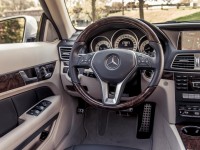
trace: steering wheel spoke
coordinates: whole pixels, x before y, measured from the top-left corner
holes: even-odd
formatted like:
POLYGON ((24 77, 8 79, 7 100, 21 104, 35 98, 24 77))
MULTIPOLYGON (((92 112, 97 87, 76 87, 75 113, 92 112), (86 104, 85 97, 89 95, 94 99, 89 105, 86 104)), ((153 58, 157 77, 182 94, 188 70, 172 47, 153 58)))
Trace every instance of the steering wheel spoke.
POLYGON ((153 70, 158 68, 157 62, 156 61, 156 57, 151 57, 147 55, 142 53, 137 53, 136 51, 137 63, 137 67, 140 69, 153 69, 153 70))
POLYGON ((103 97, 102 96, 102 101, 104 105, 117 105, 120 101, 121 96, 124 90, 125 84, 126 84, 126 80, 123 81, 117 84, 114 92, 114 95, 111 95, 109 89, 109 85, 108 83, 101 80, 100 82, 101 84, 102 89, 102 93, 103 97))

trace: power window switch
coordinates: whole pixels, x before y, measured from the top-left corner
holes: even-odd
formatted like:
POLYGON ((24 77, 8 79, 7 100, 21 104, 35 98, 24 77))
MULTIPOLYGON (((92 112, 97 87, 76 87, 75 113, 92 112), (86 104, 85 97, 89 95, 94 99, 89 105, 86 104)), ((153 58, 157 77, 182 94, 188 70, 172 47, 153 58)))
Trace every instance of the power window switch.
POLYGON ((33 109, 29 111, 28 110, 27 114, 37 116, 40 114, 40 111, 35 109, 33 109))
POLYGON ((43 100, 39 105, 46 107, 47 107, 52 103, 46 100, 43 100))
POLYGON ((40 114, 40 111, 35 109, 32 111, 34 111, 34 115, 37 116, 40 114))
POLYGON ((41 105, 37 105, 36 107, 35 105, 35 109, 42 111, 46 108, 45 107, 41 105))
POLYGON ((27 114, 32 115, 34 115, 34 110, 31 110, 27 112, 27 114))

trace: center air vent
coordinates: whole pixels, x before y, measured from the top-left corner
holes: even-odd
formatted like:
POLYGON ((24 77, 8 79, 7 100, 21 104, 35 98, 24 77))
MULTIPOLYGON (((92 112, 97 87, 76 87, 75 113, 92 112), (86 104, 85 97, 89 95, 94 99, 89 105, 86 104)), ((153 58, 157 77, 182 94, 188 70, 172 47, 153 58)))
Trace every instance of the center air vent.
POLYGON ((194 54, 179 54, 181 55, 177 55, 174 60, 172 66, 172 68, 183 69, 194 69, 195 67, 195 59, 194 54))
POLYGON ((69 61, 69 59, 72 47, 59 47, 60 55, 61 59, 67 61, 69 61))

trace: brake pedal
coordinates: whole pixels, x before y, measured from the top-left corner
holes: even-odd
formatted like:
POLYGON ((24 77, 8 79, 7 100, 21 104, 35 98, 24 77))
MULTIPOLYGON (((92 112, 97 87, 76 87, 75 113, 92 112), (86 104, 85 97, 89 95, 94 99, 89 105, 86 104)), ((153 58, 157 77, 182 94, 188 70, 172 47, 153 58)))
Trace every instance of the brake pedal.
POLYGON ((137 138, 142 139, 146 139, 150 138, 150 137, 152 133, 154 120, 155 108, 155 103, 151 102, 147 102, 143 104, 142 109, 138 115, 138 121, 137 134, 137 138))

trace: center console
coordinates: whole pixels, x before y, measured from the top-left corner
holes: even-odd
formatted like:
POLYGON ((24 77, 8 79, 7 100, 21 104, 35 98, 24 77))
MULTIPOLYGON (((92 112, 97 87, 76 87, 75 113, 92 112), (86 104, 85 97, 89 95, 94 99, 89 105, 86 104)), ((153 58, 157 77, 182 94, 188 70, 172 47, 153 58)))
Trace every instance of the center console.
POLYGON ((182 140, 184 144, 186 149, 197 150, 195 149, 200 149, 200 98, 200 74, 196 73, 174 73, 175 87, 176 110, 176 121, 177 125, 176 126, 182 140))
POLYGON ((200 74, 192 73, 176 73, 174 74, 175 86, 175 91, 176 95, 175 95, 177 111, 177 117, 176 119, 177 123, 192 123, 190 122, 196 123, 200 122, 200 74))

